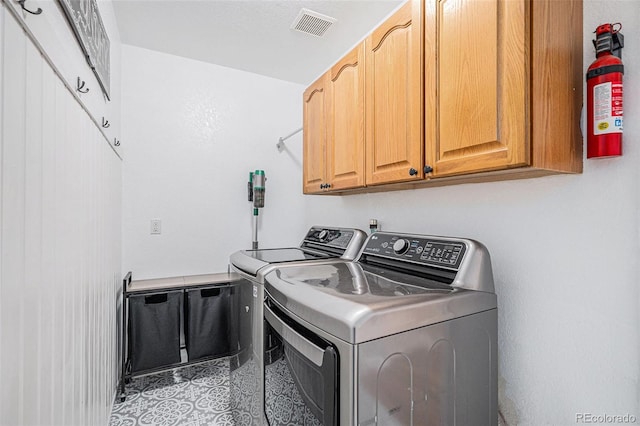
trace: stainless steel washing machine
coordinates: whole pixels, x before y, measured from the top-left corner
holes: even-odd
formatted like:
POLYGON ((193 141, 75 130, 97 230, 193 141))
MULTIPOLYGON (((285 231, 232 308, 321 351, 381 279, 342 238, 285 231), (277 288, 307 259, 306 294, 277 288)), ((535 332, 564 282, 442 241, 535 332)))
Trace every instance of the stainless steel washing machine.
POLYGON ((268 357, 277 356, 280 346, 269 331, 265 334, 263 325, 264 279, 265 275, 277 267, 285 268, 305 264, 319 264, 329 261, 340 259, 347 261, 353 260, 358 254, 367 235, 359 229, 312 226, 303 239, 299 247, 251 250, 244 250, 233 253, 230 258, 230 264, 245 280, 238 285, 239 294, 234 305, 236 313, 238 328, 236 332, 238 345, 237 354, 230 359, 230 395, 231 409, 236 425, 262 425, 266 422, 264 416, 263 367, 263 353, 268 357))
POLYGON ((497 304, 489 253, 483 245, 470 239, 379 232, 369 236, 356 262, 336 261, 319 265, 301 265, 289 268, 276 268, 265 276, 265 327, 281 348, 263 359, 265 383, 265 411, 270 426, 317 425, 403 425, 448 425, 497 425, 497 304))

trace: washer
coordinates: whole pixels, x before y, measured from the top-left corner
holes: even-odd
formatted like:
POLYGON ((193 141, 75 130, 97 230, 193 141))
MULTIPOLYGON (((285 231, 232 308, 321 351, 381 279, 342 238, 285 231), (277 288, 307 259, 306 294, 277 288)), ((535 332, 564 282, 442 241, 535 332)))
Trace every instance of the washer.
POLYGON ((237 251, 230 256, 231 267, 243 277, 244 281, 239 284, 239 295, 235 306, 238 326, 237 335, 238 346, 236 355, 230 358, 230 397, 232 414, 237 425, 263 425, 265 421, 264 413, 263 370, 263 353, 268 357, 277 355, 280 350, 279 341, 273 339, 270 332, 265 334, 263 326, 264 276, 277 267, 287 268, 305 264, 320 264, 340 259, 346 261, 351 261, 357 256, 367 236, 360 229, 312 226, 298 247, 237 251))
POLYGON ((289 268, 276 268, 265 276, 265 327, 279 345, 279 355, 263 359, 265 372, 265 412, 270 426, 297 425, 478 425, 497 425, 497 305, 489 253, 483 245, 470 239, 377 232, 369 237, 355 262, 335 261, 319 265, 300 265, 289 268))

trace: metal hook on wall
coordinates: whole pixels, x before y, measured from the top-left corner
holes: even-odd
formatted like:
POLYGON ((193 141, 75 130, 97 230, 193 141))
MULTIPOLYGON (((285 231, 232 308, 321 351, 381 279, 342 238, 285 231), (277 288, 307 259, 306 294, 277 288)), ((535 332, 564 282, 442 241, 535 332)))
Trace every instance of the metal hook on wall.
POLYGON ((103 117, 102 118, 102 126, 103 128, 107 128, 110 127, 110 124, 108 120, 104 120, 106 119, 103 117))
POLYGON ((77 85, 76 90, 80 93, 84 93, 82 94, 89 92, 90 89, 88 88, 89 87, 85 88, 85 81, 80 79, 80 77, 78 77, 77 80, 77 85))
POLYGON ((22 9, 23 10, 29 13, 34 15, 38 15, 42 13, 43 10, 42 9, 38 7, 39 8, 35 11, 32 11, 26 8, 25 5, 25 1, 27 0, 17 0, 18 4, 20 4, 20 5, 22 9))
POLYGON ((115 138, 114 139, 114 146, 120 146, 120 141, 115 138))

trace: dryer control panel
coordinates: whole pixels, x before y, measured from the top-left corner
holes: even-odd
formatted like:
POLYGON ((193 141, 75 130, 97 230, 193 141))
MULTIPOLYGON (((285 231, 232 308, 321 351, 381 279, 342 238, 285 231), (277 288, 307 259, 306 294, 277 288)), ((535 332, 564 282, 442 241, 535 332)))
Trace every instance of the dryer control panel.
POLYGON ((466 251, 466 244, 462 241, 456 241, 455 239, 433 238, 429 237, 398 234, 375 233, 369 237, 363 250, 363 254, 403 261, 457 270, 459 267, 466 251))
POLYGON ((327 245, 345 249, 348 247, 354 235, 354 231, 350 230, 333 228, 318 228, 314 227, 310 229, 305 238, 305 242, 327 245))
POLYGON ((365 233, 361 230, 353 228, 339 228, 316 226, 312 226, 300 245, 300 249, 324 253, 347 260, 353 260, 358 254, 367 237, 365 233))

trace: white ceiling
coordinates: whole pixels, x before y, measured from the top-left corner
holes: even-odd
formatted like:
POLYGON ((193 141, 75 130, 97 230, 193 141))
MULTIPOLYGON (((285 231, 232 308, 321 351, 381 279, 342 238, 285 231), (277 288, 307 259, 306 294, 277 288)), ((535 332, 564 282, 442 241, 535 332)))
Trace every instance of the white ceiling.
POLYGON ((309 84, 368 33, 404 0, 336 0, 332 1, 266 0, 258 1, 234 0, 114 0, 114 6, 122 43, 172 54, 298 83, 309 84), (336 18, 337 22, 320 38, 289 29, 302 7, 336 18))

